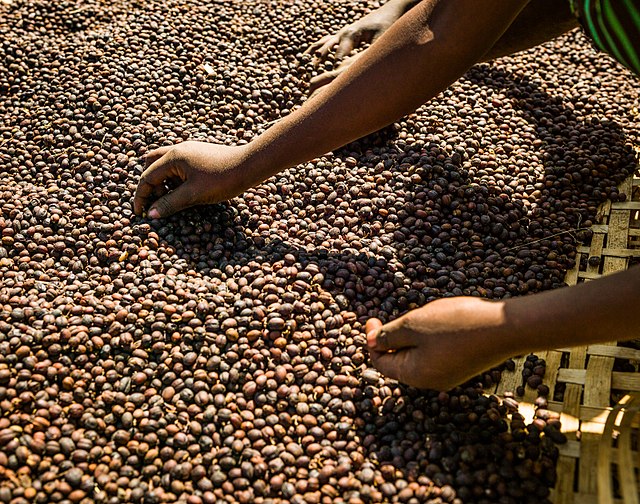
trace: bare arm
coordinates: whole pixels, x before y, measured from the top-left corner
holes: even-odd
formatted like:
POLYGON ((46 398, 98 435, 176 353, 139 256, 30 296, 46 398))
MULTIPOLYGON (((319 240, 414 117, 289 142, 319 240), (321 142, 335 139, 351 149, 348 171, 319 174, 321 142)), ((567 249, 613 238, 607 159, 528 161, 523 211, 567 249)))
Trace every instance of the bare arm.
POLYGON ((636 338, 640 336, 640 311, 637 307, 640 296, 640 267, 577 286, 496 302, 470 297, 460 297, 440 299, 414 310, 384 326, 374 318, 367 322, 368 341, 374 365, 384 374, 420 388, 448 389, 513 356, 536 351, 636 338))
POLYGON ((249 144, 245 162, 248 176, 256 183, 281 170, 327 152, 381 128, 415 109, 445 89, 483 56, 509 26, 528 1, 522 0, 505 2, 501 0, 428 0, 420 3, 399 20, 354 64, 318 95, 249 144))
POLYGON ((423 0, 392 26, 356 63, 318 94, 246 146, 232 148, 189 142, 151 152, 148 158, 149 167, 143 174, 134 199, 134 209, 139 215, 148 203, 153 203, 149 213, 153 217, 162 217, 193 205, 220 201, 234 196, 284 169, 316 157, 381 128, 410 112, 438 94, 461 76, 491 48, 529 0, 423 0), (164 181, 171 178, 183 181, 173 192, 163 195, 164 181))
MULTIPOLYGON (((510 55, 548 41, 578 26, 578 22, 571 12, 567 2, 556 0, 531 0, 500 38, 480 60, 488 61, 498 57, 510 55)), ((313 52, 321 59, 325 58, 332 47, 337 45, 336 58, 347 56, 353 49, 366 42, 377 39, 405 13, 419 2, 415 0, 392 0, 375 11, 345 27, 335 34, 327 36, 309 47, 308 52, 313 52)), ((345 60, 334 69, 320 74, 311 79, 309 92, 313 93, 333 80, 365 53, 360 53, 345 60)))
POLYGON ((555 0, 532 0, 522 11, 505 33, 487 53, 483 56, 482 61, 488 61, 500 57, 509 55, 538 45, 548 41, 579 26, 578 21, 570 10, 568 2, 555 0))
POLYGON ((640 299, 640 267, 634 267, 628 271, 614 274, 598 280, 582 284, 578 286, 546 292, 542 294, 513 299, 504 303, 504 315, 506 327, 513 336, 518 327, 516 353, 618 340, 622 341, 640 337, 640 311, 637 306, 640 299))

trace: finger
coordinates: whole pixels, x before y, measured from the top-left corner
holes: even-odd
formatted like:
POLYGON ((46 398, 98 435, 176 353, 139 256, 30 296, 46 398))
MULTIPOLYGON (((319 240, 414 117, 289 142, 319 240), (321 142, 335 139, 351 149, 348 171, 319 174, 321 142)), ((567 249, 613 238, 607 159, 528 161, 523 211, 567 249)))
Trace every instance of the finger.
POLYGON ((320 48, 315 51, 315 54, 319 61, 325 60, 328 54, 332 48, 338 44, 339 38, 337 35, 333 36, 323 44, 320 48))
POLYGON ((334 71, 342 72, 352 65, 355 62, 366 52, 364 51, 361 52, 350 57, 344 59, 337 67, 334 71))
POLYGON ((337 77, 341 71, 334 70, 332 71, 325 72, 315 77, 310 81, 309 86, 309 92, 312 96, 317 90, 333 81, 337 77))
POLYGON ((334 35, 326 35, 319 40, 313 43, 305 50, 303 54, 312 54, 328 40, 332 37, 334 37, 334 35))
POLYGON ((163 186, 163 183, 166 179, 175 177, 180 175, 175 170, 175 165, 170 152, 164 152, 166 153, 154 161, 142 174, 134 195, 134 212, 138 215, 142 215, 143 212, 154 192, 158 186, 163 186))
POLYGON ((149 152, 144 156, 145 166, 148 167, 154 162, 159 159, 170 150, 172 146, 164 146, 149 152))
POLYGON ((410 371, 410 364, 409 359, 411 350, 403 350, 398 352, 390 353, 372 352, 371 355, 372 363, 377 370, 384 375, 402 382, 405 382, 405 378, 410 371))
POLYGON ((348 56, 359 43, 360 37, 360 33, 352 34, 347 36, 341 37, 338 47, 336 51, 336 59, 340 59, 346 56, 348 56))
POLYGON ((368 342, 369 348, 379 352, 387 352, 390 350, 397 350, 416 346, 413 332, 403 328, 402 317, 384 325, 375 332, 371 331, 371 338, 369 338, 369 332, 367 332, 368 342))
POLYGON ((369 347, 374 346, 377 335, 379 331, 383 325, 379 319, 375 318, 370 318, 372 319, 367 320, 365 327, 365 331, 367 338, 367 343, 369 347))
POLYGON ((158 192, 164 189, 162 185, 153 186, 144 180, 140 180, 136 188, 133 201, 134 205, 134 213, 137 215, 142 215, 150 200, 157 198, 158 192))
POLYGON ((151 206, 149 212, 149 217, 154 219, 167 217, 193 205, 194 204, 193 195, 193 191, 189 183, 184 183, 176 189, 168 193, 154 202, 151 206))

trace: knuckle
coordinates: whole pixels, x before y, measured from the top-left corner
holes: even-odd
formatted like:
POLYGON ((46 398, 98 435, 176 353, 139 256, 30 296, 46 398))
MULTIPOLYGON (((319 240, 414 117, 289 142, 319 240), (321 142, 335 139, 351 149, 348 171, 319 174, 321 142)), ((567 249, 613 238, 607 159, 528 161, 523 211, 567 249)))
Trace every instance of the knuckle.
POLYGON ((182 150, 181 144, 178 144, 174 146, 165 154, 167 161, 172 162, 176 161, 179 157, 182 150))
POLYGON ((410 311, 408 314, 406 314, 398 319, 397 322, 396 330, 403 331, 405 331, 409 329, 411 325, 411 319, 410 321, 411 313, 410 311))
POLYGON ((174 204, 167 198, 163 198, 158 201, 156 205, 159 211, 162 216, 166 216, 175 213, 174 204))
POLYGON ((150 173, 143 173, 140 177, 138 185, 136 189, 136 194, 139 195, 142 189, 142 186, 145 185, 151 186, 152 185, 150 181, 149 180, 150 173))

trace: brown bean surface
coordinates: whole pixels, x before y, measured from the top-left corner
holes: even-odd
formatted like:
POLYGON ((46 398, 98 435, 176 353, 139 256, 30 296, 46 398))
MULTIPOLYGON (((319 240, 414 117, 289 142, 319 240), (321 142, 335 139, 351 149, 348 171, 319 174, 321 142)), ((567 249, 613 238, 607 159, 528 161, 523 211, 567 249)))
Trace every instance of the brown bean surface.
MULTIPOLYGON (((362 327, 370 316, 388 320, 442 296, 466 295, 497 299, 561 287, 565 271, 575 263, 577 243, 589 237, 599 203, 627 199, 615 186, 636 168, 638 82, 609 58, 595 52, 578 31, 512 58, 477 66, 435 100, 392 126, 332 153, 285 171, 228 203, 189 211, 159 222, 134 217, 131 202, 145 151, 191 138, 229 144, 245 143, 304 102, 310 77, 335 65, 331 58, 318 69, 302 52, 310 43, 367 12, 366 2, 264 1, 75 1, 7 0, 0 6, 0 503, 95 502, 99 503, 334 502, 546 502, 556 477, 557 442, 565 442, 556 418, 543 408, 530 426, 518 413, 515 395, 504 402, 481 393, 514 368, 512 360, 448 392, 420 391, 391 382, 369 367, 362 327)), ((545 397, 544 364, 532 355, 522 381, 545 397)))

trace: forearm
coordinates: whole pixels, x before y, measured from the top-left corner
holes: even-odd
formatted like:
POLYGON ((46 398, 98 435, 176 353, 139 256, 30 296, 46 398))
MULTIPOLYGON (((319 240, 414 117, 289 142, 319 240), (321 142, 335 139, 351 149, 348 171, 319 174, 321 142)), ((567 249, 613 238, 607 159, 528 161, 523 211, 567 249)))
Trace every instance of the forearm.
POLYGON ((504 34, 488 52, 482 57, 482 61, 489 61, 498 57, 507 56, 538 45, 554 38, 578 26, 578 21, 571 12, 568 2, 556 0, 532 0, 521 12, 504 34))
POLYGON ((504 32, 528 1, 522 0, 505 2, 501 0, 424 0, 403 16, 346 71, 300 108, 266 131, 247 146, 244 162, 247 178, 252 183, 256 183, 281 170, 325 153, 383 127, 411 112, 446 88, 482 57, 504 32))
MULTIPOLYGON (((511 55, 546 42, 579 26, 578 21, 571 11, 568 2, 553 0, 531 0, 524 8, 506 31, 480 60, 489 61, 499 57, 511 55)), ((419 0, 390 0, 381 9, 389 8, 400 15, 404 14, 419 2, 419 0)))
POLYGON ((625 340, 640 337, 640 311, 637 306, 640 299, 640 267, 634 267, 627 271, 612 275, 577 286, 550 291, 540 294, 511 299, 503 302, 504 329, 503 333, 505 345, 511 346, 511 353, 518 354, 539 350, 592 344, 606 341, 625 340))

